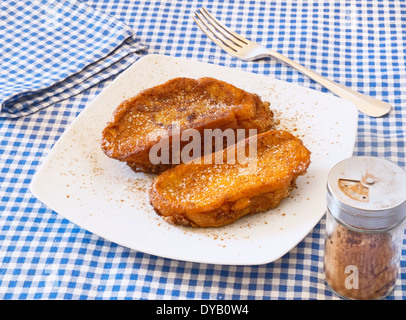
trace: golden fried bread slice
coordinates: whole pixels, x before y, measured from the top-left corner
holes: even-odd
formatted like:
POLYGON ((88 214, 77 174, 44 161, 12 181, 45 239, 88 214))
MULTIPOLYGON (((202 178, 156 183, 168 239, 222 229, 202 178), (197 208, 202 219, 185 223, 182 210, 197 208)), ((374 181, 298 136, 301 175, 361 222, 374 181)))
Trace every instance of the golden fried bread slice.
POLYGON ((229 224, 243 216, 251 213, 260 212, 277 207, 283 198, 287 196, 297 177, 305 173, 310 163, 310 153, 301 140, 286 131, 272 130, 259 135, 248 138, 235 145, 220 151, 224 164, 215 164, 215 154, 212 155, 212 164, 208 164, 201 159, 201 163, 185 163, 164 172, 156 177, 149 191, 149 199, 156 212, 164 217, 168 223, 198 227, 217 227, 229 224), (234 153, 241 145, 247 156, 249 149, 249 144, 256 142, 256 159, 243 164, 237 161, 234 165, 226 162, 227 155, 230 150, 234 153))
POLYGON ((124 101, 117 107, 110 121, 102 132, 102 149, 109 157, 127 162, 135 171, 160 172, 173 166, 171 161, 166 164, 151 164, 149 157, 149 150, 165 135, 171 138, 175 123, 181 135, 185 129, 194 129, 202 131, 207 128, 211 129, 218 128, 223 130, 228 128, 235 129, 257 129, 258 133, 270 130, 273 124, 273 113, 269 108, 269 103, 262 101, 258 95, 247 92, 225 82, 212 78, 207 77, 199 79, 179 78, 172 79, 161 85, 144 90, 134 97, 124 101))

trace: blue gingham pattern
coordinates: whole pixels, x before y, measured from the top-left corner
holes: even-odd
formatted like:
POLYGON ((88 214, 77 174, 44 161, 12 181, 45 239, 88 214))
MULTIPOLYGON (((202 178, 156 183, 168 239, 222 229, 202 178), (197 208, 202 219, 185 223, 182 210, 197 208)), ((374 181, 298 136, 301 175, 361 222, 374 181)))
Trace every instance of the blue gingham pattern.
POLYGON ((0 28, 0 67, 2 76, 0 82, 0 96, 1 116, 17 117, 26 115, 77 94, 97 83, 114 75, 123 70, 133 63, 137 57, 136 53, 144 47, 135 38, 134 31, 125 24, 105 14, 100 13, 84 4, 70 0, 41 0, 37 1, 23 0, 16 1, 4 1, 0 8, 2 16, 0 28))
MULTIPOLYGON (((233 266, 191 263, 157 257, 122 247, 78 227, 44 206, 30 194, 28 186, 37 167, 59 137, 89 101, 95 97, 112 79, 107 79, 70 98, 56 103, 31 115, 15 119, 5 119, 0 124, 0 183, 0 299, 271 299, 337 299, 325 284, 323 272, 324 218, 316 226, 296 247, 275 262, 257 266, 233 266)), ((269 60, 253 62, 243 62, 231 57, 217 47, 199 30, 191 18, 195 9, 203 5, 229 26, 251 39, 273 48, 319 73, 354 89, 390 102, 395 110, 388 116, 377 119, 359 115, 358 134, 354 152, 358 155, 372 155, 386 158, 405 168, 406 72, 405 68, 406 6, 403 1, 358 0, 342 1, 221 1, 134 1, 130 5, 122 1, 88 0, 83 2, 90 7, 123 22, 134 30, 136 38, 149 47, 145 54, 156 53, 189 58, 263 74, 318 90, 327 91, 294 70, 269 60)), ((399 279, 394 290, 388 299, 406 299, 406 251, 403 246, 399 279)))

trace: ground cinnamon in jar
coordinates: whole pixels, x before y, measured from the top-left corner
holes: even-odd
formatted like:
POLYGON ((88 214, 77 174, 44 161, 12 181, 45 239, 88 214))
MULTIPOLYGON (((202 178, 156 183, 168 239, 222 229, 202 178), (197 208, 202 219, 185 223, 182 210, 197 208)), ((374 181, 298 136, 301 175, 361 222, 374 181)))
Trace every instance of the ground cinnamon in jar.
POLYGON ((394 239, 390 232, 371 233, 359 232, 348 228, 337 222, 330 221, 329 224, 337 224, 327 236, 325 244, 325 272, 326 280, 330 287, 339 295, 345 297, 352 299, 363 300, 378 299, 387 295, 391 290, 395 284, 398 276, 398 270, 399 252, 397 244, 398 239, 394 239))
POLYGON ((335 293, 344 298, 361 300, 382 299, 390 293, 394 286, 398 277, 401 247, 406 213, 406 174, 404 170, 392 163, 382 159, 370 157, 353 157, 338 164, 332 169, 328 177, 327 194, 326 235, 324 253, 324 270, 327 284, 335 293))

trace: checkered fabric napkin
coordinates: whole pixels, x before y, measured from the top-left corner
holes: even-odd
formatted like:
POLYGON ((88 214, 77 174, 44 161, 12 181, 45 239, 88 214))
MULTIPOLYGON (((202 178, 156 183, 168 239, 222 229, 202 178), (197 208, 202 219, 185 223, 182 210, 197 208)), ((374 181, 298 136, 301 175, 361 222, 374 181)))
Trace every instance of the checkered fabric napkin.
POLYGON ((97 83, 114 75, 126 68, 138 58, 137 52, 145 47, 135 38, 133 30, 123 23, 107 15, 94 10, 82 3, 72 0, 18 0, 16 1, 3 1, 0 8, 1 15, 0 28, 0 66, 1 70, 0 91, 0 116, 17 117, 29 114, 62 100, 77 94, 97 83))

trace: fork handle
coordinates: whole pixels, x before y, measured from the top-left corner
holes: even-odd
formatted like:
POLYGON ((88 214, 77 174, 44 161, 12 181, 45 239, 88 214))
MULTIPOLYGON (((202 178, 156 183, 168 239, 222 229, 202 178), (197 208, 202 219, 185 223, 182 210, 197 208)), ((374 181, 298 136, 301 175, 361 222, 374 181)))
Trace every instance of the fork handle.
POLYGON ((391 105, 386 102, 379 100, 352 90, 344 86, 326 78, 301 65, 281 54, 275 51, 268 51, 267 55, 295 69, 325 87, 338 96, 354 103, 359 110, 364 113, 373 117, 380 117, 390 112, 392 108, 391 105))

